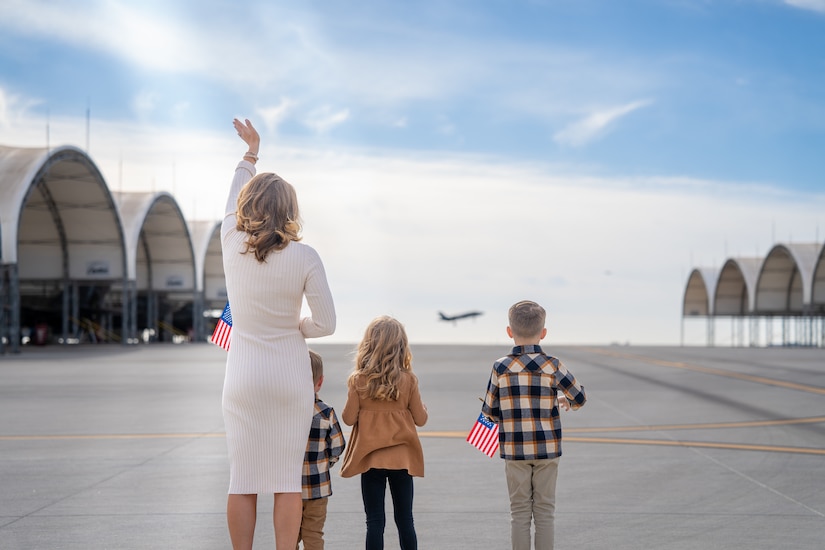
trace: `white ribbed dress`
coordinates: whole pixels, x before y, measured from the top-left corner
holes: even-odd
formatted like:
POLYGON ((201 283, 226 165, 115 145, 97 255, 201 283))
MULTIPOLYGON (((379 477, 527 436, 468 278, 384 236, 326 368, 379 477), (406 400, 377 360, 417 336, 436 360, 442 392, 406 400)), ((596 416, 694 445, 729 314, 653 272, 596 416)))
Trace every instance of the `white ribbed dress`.
POLYGON ((255 172, 254 164, 242 160, 236 169, 229 196, 221 233, 227 292, 233 319, 231 346, 228 353, 222 401, 230 468, 229 494, 259 494, 289 492, 301 492, 302 464, 314 410, 314 391, 306 338, 332 334, 335 327, 335 311, 322 262, 315 249, 298 242, 292 242, 283 250, 269 253, 265 263, 258 263, 253 253, 242 254, 247 234, 237 231, 235 214, 239 191, 255 172), (306 297, 312 316, 300 319, 302 296, 306 297))

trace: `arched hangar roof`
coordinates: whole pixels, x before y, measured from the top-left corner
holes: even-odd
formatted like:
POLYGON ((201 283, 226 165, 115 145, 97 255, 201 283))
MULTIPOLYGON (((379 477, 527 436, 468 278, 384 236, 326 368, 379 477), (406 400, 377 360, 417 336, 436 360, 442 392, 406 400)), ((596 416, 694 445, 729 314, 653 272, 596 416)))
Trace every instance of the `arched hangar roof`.
POLYGON ((726 261, 719 273, 715 291, 713 315, 729 315, 733 316, 750 314, 753 310, 754 306, 756 285, 763 259, 758 257, 745 257, 741 258, 731 258, 726 261))
POLYGON ((690 273, 683 300, 683 316, 707 316, 712 314, 713 310, 713 299, 717 281, 718 269, 712 268, 695 268, 690 273))
POLYGON ((71 146, 64 146, 49 150, 45 148, 23 148, 0 146, 0 230, 2 263, 18 265, 19 278, 23 280, 69 279, 78 280, 115 280, 124 277, 126 260, 124 236, 113 198, 101 174, 93 162, 83 151, 71 146))
POLYGON ((825 243, 821 249, 814 268, 812 287, 812 308, 821 311, 825 311, 825 243))
POLYGON ((136 281, 136 290, 179 291, 194 291, 196 287, 196 266, 193 245, 188 226, 176 201, 169 193, 125 192, 114 194, 122 218, 125 232, 128 255, 128 279, 136 281))
POLYGON ((754 311, 759 314, 789 314, 801 313, 810 306, 812 297, 814 268, 821 251, 822 245, 814 243, 793 243, 789 244, 777 244, 769 252, 762 265, 757 282, 754 311))
POLYGON ((221 222, 203 221, 191 222, 194 243, 199 264, 198 273, 199 284, 204 296, 204 307, 212 309, 223 307, 227 298, 225 276, 222 258, 222 249, 220 237, 221 222))

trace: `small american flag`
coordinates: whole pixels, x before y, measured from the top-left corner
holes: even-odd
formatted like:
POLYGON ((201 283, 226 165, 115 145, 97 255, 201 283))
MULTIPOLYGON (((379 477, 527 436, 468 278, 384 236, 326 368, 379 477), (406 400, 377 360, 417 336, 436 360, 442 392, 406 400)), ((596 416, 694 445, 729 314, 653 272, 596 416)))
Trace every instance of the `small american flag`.
POLYGON ((499 447, 498 429, 498 425, 488 419, 481 413, 472 429, 468 435, 467 440, 470 444, 477 448, 490 457, 494 456, 499 447))
POLYGON ((211 342, 219 346, 228 351, 230 345, 232 325, 232 315, 228 301, 218 322, 211 338, 211 342))

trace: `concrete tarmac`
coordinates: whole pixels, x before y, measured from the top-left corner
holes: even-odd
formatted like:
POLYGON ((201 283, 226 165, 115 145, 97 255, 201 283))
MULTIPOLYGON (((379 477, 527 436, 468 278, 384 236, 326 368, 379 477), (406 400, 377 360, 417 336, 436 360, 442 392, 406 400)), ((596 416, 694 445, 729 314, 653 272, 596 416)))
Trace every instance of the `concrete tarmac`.
MULTIPOLYGON (((545 350, 559 357, 587 389, 588 403, 580 411, 563 413, 564 440, 557 492, 556 548, 628 550, 759 549, 825 549, 825 349, 649 347, 557 347, 545 343, 545 350)), ((230 549, 225 517, 228 465, 220 402, 225 358, 223 350, 207 344, 26 348, 21 354, 0 357, 0 549, 230 549)), ((509 351, 506 346, 413 346, 414 366, 431 419, 420 431, 425 454, 426 476, 415 480, 415 520, 421 549, 509 549, 509 506, 501 459, 486 457, 464 441, 478 413, 493 360, 509 351)), ((326 528, 327 549, 338 550, 363 549, 365 529, 359 479, 341 479, 336 465, 326 528)), ((325 358, 326 380, 320 396, 339 411, 343 409, 354 346, 318 344, 311 346, 325 358)), ((270 495, 259 498, 255 549, 274 548, 270 495)), ((388 502, 387 548, 399 547, 388 502)))

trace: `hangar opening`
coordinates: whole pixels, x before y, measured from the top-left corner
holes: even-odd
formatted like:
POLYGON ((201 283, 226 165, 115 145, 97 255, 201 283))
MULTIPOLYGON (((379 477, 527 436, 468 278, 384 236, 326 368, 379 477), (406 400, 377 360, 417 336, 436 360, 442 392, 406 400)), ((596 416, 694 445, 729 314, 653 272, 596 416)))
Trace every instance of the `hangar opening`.
POLYGON ((683 297, 682 306, 681 341, 684 344, 685 336, 685 324, 686 318, 702 318, 706 320, 706 336, 709 341, 713 342, 713 326, 712 320, 713 299, 717 275, 717 271, 712 268, 695 268, 690 273, 683 297))
POLYGON ((817 319, 813 314, 812 299, 812 280, 814 265, 823 245, 811 243, 776 244, 769 252, 762 265, 757 283, 754 309, 757 315, 767 317, 764 337, 767 345, 796 345, 809 346, 815 343, 815 326, 821 323, 821 318, 817 319))
POLYGON ((129 333, 139 340, 150 342, 181 342, 191 339, 194 333, 196 315, 203 315, 196 294, 195 259, 190 232, 180 209, 174 198, 166 192, 156 193, 119 193, 115 195, 125 228, 128 257, 129 284, 125 293, 129 296, 130 324, 129 333))
POLYGON ((714 301, 714 314, 715 318, 724 317, 730 317, 730 340, 733 345, 744 345, 747 341, 753 346, 757 341, 759 329, 759 318, 753 315, 753 298, 760 267, 763 259, 755 257, 745 258, 731 258, 726 261, 719 273, 714 301))
POLYGON ((222 258, 222 249, 220 237, 221 222, 207 221, 192 222, 194 241, 197 245, 199 264, 199 277, 202 300, 203 318, 204 323, 199 333, 202 340, 206 340, 211 336, 227 301, 227 295, 225 277, 222 258))

